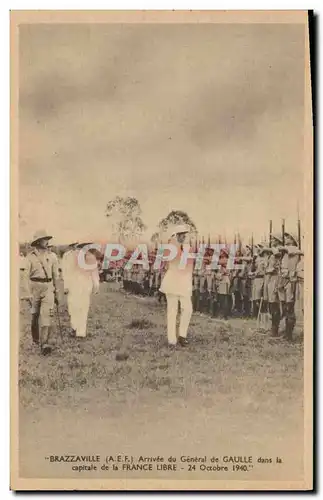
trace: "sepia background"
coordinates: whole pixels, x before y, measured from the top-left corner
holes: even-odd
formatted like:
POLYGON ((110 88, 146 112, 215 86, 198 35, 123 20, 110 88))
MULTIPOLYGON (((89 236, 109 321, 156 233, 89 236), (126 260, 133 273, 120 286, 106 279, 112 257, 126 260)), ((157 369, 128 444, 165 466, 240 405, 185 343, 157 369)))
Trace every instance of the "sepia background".
POLYGON ((274 229, 279 231, 282 217, 286 219, 286 229, 296 230, 297 203, 302 215, 303 195, 302 167, 304 159, 303 121, 304 117, 304 29, 302 25, 271 24, 85 25, 22 24, 19 29, 20 71, 19 107, 20 240, 30 239, 36 227, 45 227, 59 244, 89 233, 101 238, 110 237, 105 212, 107 202, 116 196, 135 196, 140 204, 148 240, 160 220, 172 209, 185 210, 194 221, 200 234, 223 235, 229 238, 236 232, 247 238, 253 230, 256 239, 262 238, 268 227, 268 219, 273 219, 274 229))

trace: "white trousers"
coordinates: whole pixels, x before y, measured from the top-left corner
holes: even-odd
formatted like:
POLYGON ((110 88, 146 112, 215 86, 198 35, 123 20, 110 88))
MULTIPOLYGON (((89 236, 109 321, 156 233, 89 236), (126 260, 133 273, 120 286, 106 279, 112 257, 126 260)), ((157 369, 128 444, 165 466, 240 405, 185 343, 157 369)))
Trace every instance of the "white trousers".
POLYGON ((71 286, 67 297, 68 301, 68 308, 70 316, 72 329, 76 330, 76 336, 81 337, 85 337, 86 333, 87 321, 90 303, 90 299, 92 290, 92 283, 85 283, 78 286, 71 286))
POLYGON ((187 336, 187 332, 192 313, 192 301, 190 296, 181 296, 170 294, 166 294, 167 302, 167 324, 168 344, 177 344, 176 329, 176 321, 178 309, 178 303, 180 302, 181 313, 180 318, 179 332, 179 336, 186 338, 187 336))

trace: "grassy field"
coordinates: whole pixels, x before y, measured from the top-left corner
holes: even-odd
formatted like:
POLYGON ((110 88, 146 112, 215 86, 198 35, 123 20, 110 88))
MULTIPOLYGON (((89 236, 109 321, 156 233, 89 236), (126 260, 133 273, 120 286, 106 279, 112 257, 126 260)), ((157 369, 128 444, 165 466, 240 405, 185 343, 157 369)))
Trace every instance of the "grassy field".
POLYGON ((301 471, 303 406, 303 350, 302 329, 299 325, 296 330, 296 340, 291 344, 256 331, 254 320, 233 319, 226 322, 198 314, 193 315, 189 330, 190 346, 171 352, 167 349, 166 326, 166 308, 153 298, 140 298, 125 294, 112 284, 102 283, 99 295, 93 297, 88 322, 88 335, 84 341, 69 337, 69 321, 65 302, 59 307, 63 333, 63 343, 59 338, 56 321, 53 342, 57 345, 51 357, 43 358, 32 344, 29 328, 30 312, 23 301, 20 314, 21 327, 19 367, 21 454, 22 467, 26 476, 36 474, 37 460, 29 461, 36 440, 40 449, 47 446, 52 449, 69 440, 78 445, 84 431, 84 446, 95 441, 98 446, 108 439, 109 445, 117 449, 134 446, 144 427, 150 436, 143 434, 140 444, 148 449, 163 449, 164 440, 179 447, 179 438, 184 449, 192 439, 196 450, 211 441, 228 453, 230 447, 235 451, 247 444, 252 451, 291 453, 290 444, 299 441, 299 453, 291 471, 301 471), (128 352, 128 360, 118 361, 115 354, 128 352), (89 427, 97 426, 91 438, 89 427))

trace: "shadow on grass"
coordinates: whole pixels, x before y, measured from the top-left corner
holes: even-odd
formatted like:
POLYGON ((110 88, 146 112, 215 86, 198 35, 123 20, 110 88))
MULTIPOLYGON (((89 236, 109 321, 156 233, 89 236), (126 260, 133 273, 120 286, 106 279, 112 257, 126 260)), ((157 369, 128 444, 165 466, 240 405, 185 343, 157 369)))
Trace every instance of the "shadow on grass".
POLYGON ((155 326, 156 325, 152 322, 148 320, 144 319, 133 319, 130 324, 127 325, 127 328, 132 329, 142 329, 140 330, 151 328, 155 326))

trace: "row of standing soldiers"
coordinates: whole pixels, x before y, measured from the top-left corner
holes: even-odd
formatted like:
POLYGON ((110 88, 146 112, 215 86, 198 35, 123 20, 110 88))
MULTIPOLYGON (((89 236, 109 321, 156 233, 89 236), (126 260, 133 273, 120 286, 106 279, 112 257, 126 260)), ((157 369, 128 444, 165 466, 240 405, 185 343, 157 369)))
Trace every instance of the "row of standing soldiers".
MULTIPOLYGON (((211 253, 207 253, 200 270, 194 270, 192 278, 193 295, 192 293, 193 310, 226 319, 233 316, 248 318, 252 317, 257 318, 260 313, 269 313, 271 320, 271 331, 274 338, 279 335, 280 320, 285 319, 285 330, 284 335, 288 340, 292 339, 294 327, 296 322, 295 301, 300 307, 299 311, 303 312, 304 271, 303 262, 303 252, 299 250, 297 238, 288 232, 284 234, 284 245, 280 235, 272 235, 271 242, 271 248, 261 243, 257 245, 247 245, 245 249, 237 252, 235 262, 240 265, 240 269, 227 269, 229 253, 225 248, 221 251, 219 261, 219 268, 213 270, 208 268, 212 258, 211 253)), ((153 269, 153 259, 150 268, 147 272, 141 265, 134 265, 131 270, 122 269, 117 275, 123 282, 124 291, 141 295, 157 295, 160 302, 165 299, 159 289, 166 270, 166 265, 157 271, 153 269)))

